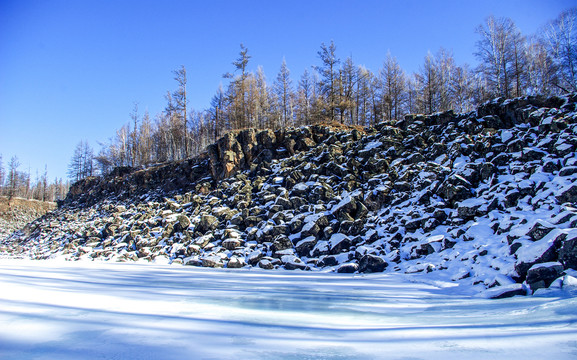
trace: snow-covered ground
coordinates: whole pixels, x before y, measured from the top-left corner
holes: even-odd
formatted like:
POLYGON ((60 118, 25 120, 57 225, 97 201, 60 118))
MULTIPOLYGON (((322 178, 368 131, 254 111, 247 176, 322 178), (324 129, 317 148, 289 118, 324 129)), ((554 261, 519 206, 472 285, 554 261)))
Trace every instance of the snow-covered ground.
POLYGON ((0 260, 0 359, 363 359, 577 359, 577 299, 573 289, 539 291, 535 296, 492 300, 477 295, 476 290, 434 277, 436 273, 405 275, 394 273, 365 275, 288 271, 269 272, 253 269, 234 270, 118 263, 0 260))

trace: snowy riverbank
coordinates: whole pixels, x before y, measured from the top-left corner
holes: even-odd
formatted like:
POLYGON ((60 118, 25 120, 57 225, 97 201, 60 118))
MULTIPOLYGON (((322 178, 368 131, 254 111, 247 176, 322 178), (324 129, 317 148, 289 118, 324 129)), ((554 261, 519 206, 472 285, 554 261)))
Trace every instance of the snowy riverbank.
POLYGON ((204 359, 397 359, 408 358, 433 359, 545 359, 574 359, 577 355, 577 302, 574 287, 538 292, 536 296, 489 300, 478 295, 475 288, 460 286, 434 278, 434 273, 414 275, 390 274, 355 275, 318 272, 210 269, 206 268, 89 262, 28 261, 2 259, 0 266, 0 359, 204 359))

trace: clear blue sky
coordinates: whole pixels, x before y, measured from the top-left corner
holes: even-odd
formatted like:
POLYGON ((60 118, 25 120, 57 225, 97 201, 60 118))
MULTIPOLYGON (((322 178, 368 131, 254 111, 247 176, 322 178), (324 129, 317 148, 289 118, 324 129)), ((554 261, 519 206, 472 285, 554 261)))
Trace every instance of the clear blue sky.
POLYGON ((436 52, 441 46, 453 51, 457 63, 477 64, 473 54, 477 38, 474 29, 490 15, 511 17, 524 34, 532 34, 563 10, 576 5, 575 1, 549 0, 522 0, 475 1, 461 0, 337 1, 275 1, 93 0, 0 0, 0 148, 5 168, 9 158, 16 154, 22 164, 20 170, 30 169, 33 177, 47 165, 50 179, 66 176, 67 165, 78 142, 86 139, 97 152, 100 142, 106 142, 128 120, 135 101, 141 110, 148 109, 152 116, 164 110, 166 91, 176 88, 171 71, 183 65, 187 68, 189 96, 193 107, 198 110, 206 109, 224 74, 234 69, 231 63, 237 57, 241 41, 247 47, 252 58, 249 64, 250 71, 262 65, 269 81, 275 78, 284 56, 295 83, 306 67, 319 64, 317 53, 322 42, 334 41, 341 60, 351 55, 354 61, 376 72, 390 50, 407 72, 417 71, 428 51, 436 52))

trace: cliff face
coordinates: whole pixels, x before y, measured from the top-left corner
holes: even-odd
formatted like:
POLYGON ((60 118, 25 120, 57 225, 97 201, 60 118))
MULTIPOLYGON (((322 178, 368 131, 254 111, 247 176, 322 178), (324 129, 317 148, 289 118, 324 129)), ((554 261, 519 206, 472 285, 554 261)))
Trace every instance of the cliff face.
POLYGON ((554 98, 528 97, 504 101, 497 99, 468 114, 407 115, 403 121, 388 121, 366 130, 335 126, 314 126, 275 132, 249 129, 228 135, 209 147, 207 155, 188 161, 165 165, 149 170, 118 172, 115 177, 89 179, 74 185, 64 205, 3 242, 3 251, 39 258, 62 256, 70 259, 143 260, 225 268, 250 267, 312 270, 326 267, 338 272, 439 271, 456 280, 487 286, 507 285, 512 294, 549 286, 561 275, 577 270, 577 133, 576 94, 554 98))

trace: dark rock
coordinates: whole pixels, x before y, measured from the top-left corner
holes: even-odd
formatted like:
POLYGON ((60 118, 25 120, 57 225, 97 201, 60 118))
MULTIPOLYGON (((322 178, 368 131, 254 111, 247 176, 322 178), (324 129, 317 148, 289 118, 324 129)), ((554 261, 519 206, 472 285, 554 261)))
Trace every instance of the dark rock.
POLYGON ((517 263, 515 265, 515 271, 517 272, 519 281, 525 280, 528 271, 532 266, 536 264, 550 262, 558 260, 558 248, 561 246, 567 235, 560 230, 556 229, 547 234, 544 238, 531 244, 531 246, 524 246, 517 250, 516 255, 518 259, 517 263))
POLYGON ((547 263, 543 263, 534 265, 528 270, 527 275, 526 281, 533 292, 540 288, 545 288, 549 287, 554 280, 558 278, 562 274, 563 270, 563 264, 556 262, 551 262, 547 263))
POLYGON ((364 273, 381 272, 385 270, 388 265, 382 258, 375 255, 367 254, 363 256, 359 259, 358 271, 364 273))
POLYGON ((273 264, 270 260, 266 259, 262 259, 258 262, 258 266, 263 269, 270 270, 274 269, 274 265, 273 264))
POLYGON ((312 249, 313 249, 317 242, 316 238, 311 236, 300 241, 295 245, 295 249, 300 256, 309 256, 312 249))
POLYGON ((485 293, 488 299, 500 299, 512 297, 517 296, 527 296, 527 291, 522 284, 513 284, 506 286, 500 286, 489 290, 485 293))
POLYGON ((547 222, 540 220, 538 220, 535 224, 529 231, 527 234, 533 241, 537 241, 542 239, 543 238, 550 232, 555 228, 555 226, 547 222))
POLYGON ((556 198, 559 203, 565 203, 569 202, 570 203, 577 204, 577 184, 573 184, 569 186, 562 190, 561 194, 557 195, 556 198))
POLYGON ((338 261, 336 257, 332 255, 328 255, 321 258, 317 265, 321 267, 328 266, 333 266, 338 265, 338 261))
POLYGON ((287 236, 283 235, 280 235, 275 238, 273 243, 272 246, 273 251, 276 252, 288 249, 292 249, 293 245, 291 241, 287 236))
POLYGON ((337 269, 337 273, 354 273, 358 271, 358 265, 355 263, 347 263, 340 265, 337 269))
POLYGON ((573 232, 564 240, 563 240, 562 244, 559 250, 559 261, 563 264, 566 269, 569 268, 577 269, 577 233, 573 232))
POLYGON ((340 233, 337 233, 332 235, 330 241, 330 250, 331 254, 338 254, 345 251, 348 251, 352 244, 351 240, 345 235, 340 233))
POLYGON ((558 175, 561 176, 569 176, 577 173, 577 166, 569 166, 565 167, 560 170, 558 175))

